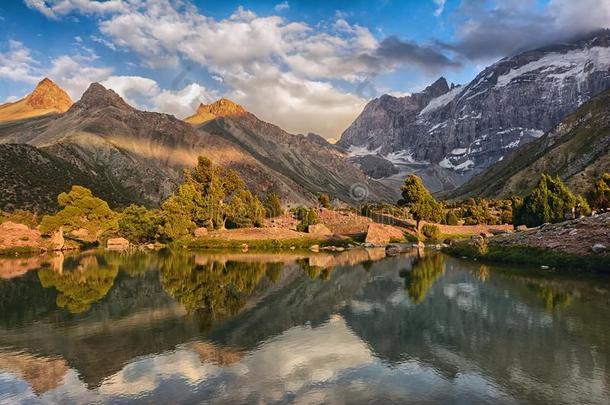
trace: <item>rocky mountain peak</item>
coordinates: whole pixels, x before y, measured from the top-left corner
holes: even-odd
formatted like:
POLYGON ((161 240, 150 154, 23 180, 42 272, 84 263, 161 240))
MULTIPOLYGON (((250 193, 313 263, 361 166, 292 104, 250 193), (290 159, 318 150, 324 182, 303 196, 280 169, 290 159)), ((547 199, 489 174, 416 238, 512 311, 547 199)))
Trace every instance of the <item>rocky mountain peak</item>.
POLYGON ((132 109, 118 94, 111 89, 107 89, 102 85, 98 83, 92 83, 89 87, 83 94, 80 100, 74 104, 74 107, 81 108, 94 108, 115 107, 121 109, 132 109))
POLYGON ((247 114, 248 111, 238 104, 226 98, 222 98, 211 104, 200 104, 195 114, 185 119, 185 121, 194 124, 201 124, 214 119, 222 117, 239 116, 247 114))
POLYGON ((230 116, 235 115, 242 115, 248 112, 240 105, 226 98, 223 98, 211 104, 205 105, 201 103, 196 113, 208 113, 218 117, 230 116))
POLYGON ((445 78, 441 76, 440 78, 430 85, 424 89, 423 93, 424 93, 433 97, 437 97, 442 95, 450 91, 450 88, 445 78))
POLYGON ((65 112, 70 108, 73 102, 68 94, 51 80, 45 77, 42 81, 40 81, 32 93, 26 97, 26 105, 34 109, 55 110, 59 112, 65 112))

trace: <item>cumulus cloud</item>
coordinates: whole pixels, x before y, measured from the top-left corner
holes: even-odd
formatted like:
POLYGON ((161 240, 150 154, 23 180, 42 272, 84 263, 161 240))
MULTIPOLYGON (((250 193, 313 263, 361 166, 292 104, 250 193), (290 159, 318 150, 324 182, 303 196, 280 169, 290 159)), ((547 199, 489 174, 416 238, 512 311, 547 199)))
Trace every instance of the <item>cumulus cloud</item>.
POLYGON ((61 16, 69 14, 76 11, 83 14, 101 14, 119 12, 124 12, 129 11, 126 2, 119 0, 107 0, 103 1, 85 0, 24 0, 25 4, 30 8, 38 11, 47 17, 53 19, 57 19, 61 16))
POLYGON ((112 89, 118 94, 129 104, 135 106, 142 106, 146 101, 155 96, 161 91, 156 81, 151 79, 137 76, 111 76, 100 83, 105 87, 112 89))
POLYGON ((5 52, 0 52, 0 78, 8 79, 16 82, 33 83, 37 82, 40 77, 36 73, 38 63, 32 56, 30 50, 24 46, 21 42, 10 40, 8 42, 8 50, 5 52))
POLYGON ((381 42, 376 54, 383 59, 391 63, 417 66, 423 70, 434 71, 438 71, 445 68, 452 67, 459 67, 460 63, 450 59, 441 52, 433 47, 422 46, 412 41, 403 41, 395 37, 388 37, 381 42))
POLYGON ((63 55, 53 60, 51 67, 45 75, 50 77, 60 85, 70 96, 74 100, 78 100, 82 94, 92 82, 100 82, 106 80, 112 73, 113 68, 103 67, 95 67, 87 65, 87 61, 77 56, 73 56, 63 55))
POLYGON ((535 0, 496 0, 492 1, 480 0, 464 0, 453 16, 458 23, 455 42, 441 44, 446 48, 470 60, 487 60, 507 56, 521 51, 572 38, 600 28, 610 27, 610 3, 606 0, 552 0, 543 8, 537 11, 535 0))
POLYGON ((200 103, 208 104, 220 98, 217 92, 208 89, 196 83, 187 84, 183 89, 177 91, 165 90, 158 93, 153 99, 154 109, 158 111, 172 114, 180 118, 184 118, 193 114, 200 103))

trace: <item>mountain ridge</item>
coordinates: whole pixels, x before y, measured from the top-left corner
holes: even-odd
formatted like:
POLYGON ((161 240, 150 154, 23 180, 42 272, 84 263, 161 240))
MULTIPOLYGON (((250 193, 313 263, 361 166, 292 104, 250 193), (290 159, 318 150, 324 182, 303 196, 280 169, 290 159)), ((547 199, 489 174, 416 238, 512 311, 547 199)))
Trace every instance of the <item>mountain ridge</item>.
POLYGON ((0 122, 7 122, 14 121, 56 113, 65 113, 73 104, 73 102, 68 94, 51 80, 48 78, 43 78, 37 85, 32 92, 23 98, 17 101, 0 105, 0 122))

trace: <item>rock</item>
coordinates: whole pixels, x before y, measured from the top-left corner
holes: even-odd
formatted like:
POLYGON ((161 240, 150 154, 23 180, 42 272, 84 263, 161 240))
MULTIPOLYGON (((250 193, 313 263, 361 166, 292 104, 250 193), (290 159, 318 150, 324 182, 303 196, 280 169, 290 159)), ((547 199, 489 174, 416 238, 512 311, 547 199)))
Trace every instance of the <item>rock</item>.
POLYGON ((117 250, 124 250, 129 248, 130 244, 130 243, 127 239, 120 237, 118 238, 111 238, 107 240, 107 247, 108 249, 117 250))
POLYGON ((152 243, 150 243, 146 245, 146 248, 150 250, 154 250, 155 249, 155 245, 152 243))
POLYGON ((294 250, 297 248, 295 246, 291 246, 290 249, 290 250, 294 250))
POLYGON ((491 229, 490 228, 489 233, 494 236, 506 234, 510 233, 510 231, 503 229, 491 229))
POLYGON ((395 244, 391 244, 387 246, 386 245, 385 251, 387 256, 395 256, 401 253, 407 252, 409 250, 408 245, 395 244))
POLYGON ((249 249, 249 245, 245 243, 241 245, 242 248, 242 252, 247 252, 249 249))
POLYGON ((320 248, 320 246, 316 244, 316 245, 309 246, 311 247, 308 249, 314 252, 319 252, 320 248))
POLYGON ((416 243, 413 243, 412 246, 414 248, 420 249, 425 248, 425 244, 421 241, 420 241, 416 243))
POLYGON ((549 266, 543 265, 542 265, 539 267, 543 270, 548 270, 549 268, 549 266))
POLYGON ((194 230, 193 233, 195 237, 200 238, 207 236, 208 232, 207 228, 203 227, 199 227, 194 230))
POLYGON ((41 233, 37 229, 32 229, 25 225, 8 221, 0 224, 0 249, 25 248, 30 248, 33 250, 46 250, 46 245, 42 239, 41 233))
POLYGON ((316 236, 330 236, 333 234, 327 226, 323 224, 316 224, 314 225, 309 225, 307 230, 309 234, 316 236))
POLYGON ((385 246, 389 244, 392 239, 404 239, 404 233, 400 230, 392 226, 375 223, 372 223, 368 225, 366 238, 364 243, 369 243, 375 246, 385 246))
POLYGON ((362 246, 365 248, 374 248, 375 246, 374 244, 365 242, 362 246))
POLYGON ((49 245, 49 249, 55 251, 59 251, 63 249, 65 245, 65 242, 63 234, 63 227, 60 227, 57 231, 53 233, 50 239, 49 245))
POLYGON ((337 247, 336 250, 337 252, 341 252, 345 251, 345 248, 343 247, 337 247))
POLYGON ((592 247, 591 249, 594 253, 598 254, 605 253, 607 250, 607 246, 606 246, 603 244, 599 243, 595 243, 592 247))
POLYGON ((92 241, 94 240, 87 229, 83 228, 79 228, 79 229, 71 231, 69 234, 72 238, 83 241, 92 241))
POLYGON ((444 239, 443 242, 443 244, 449 246, 453 245, 454 241, 451 239, 444 239))
POLYGON ((523 232, 528 230, 527 226, 523 225, 519 225, 515 228, 517 232, 523 232))

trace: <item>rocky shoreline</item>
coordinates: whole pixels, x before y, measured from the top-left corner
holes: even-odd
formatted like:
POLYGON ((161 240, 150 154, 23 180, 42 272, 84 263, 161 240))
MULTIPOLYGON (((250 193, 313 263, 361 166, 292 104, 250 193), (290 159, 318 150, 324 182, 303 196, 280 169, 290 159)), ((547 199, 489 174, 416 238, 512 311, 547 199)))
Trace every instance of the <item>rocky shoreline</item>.
POLYGON ((488 237, 479 236, 455 244, 445 249, 446 253, 472 259, 505 262, 538 264, 543 268, 569 268, 610 272, 610 213, 604 213, 553 224, 545 224, 540 227, 488 237))

